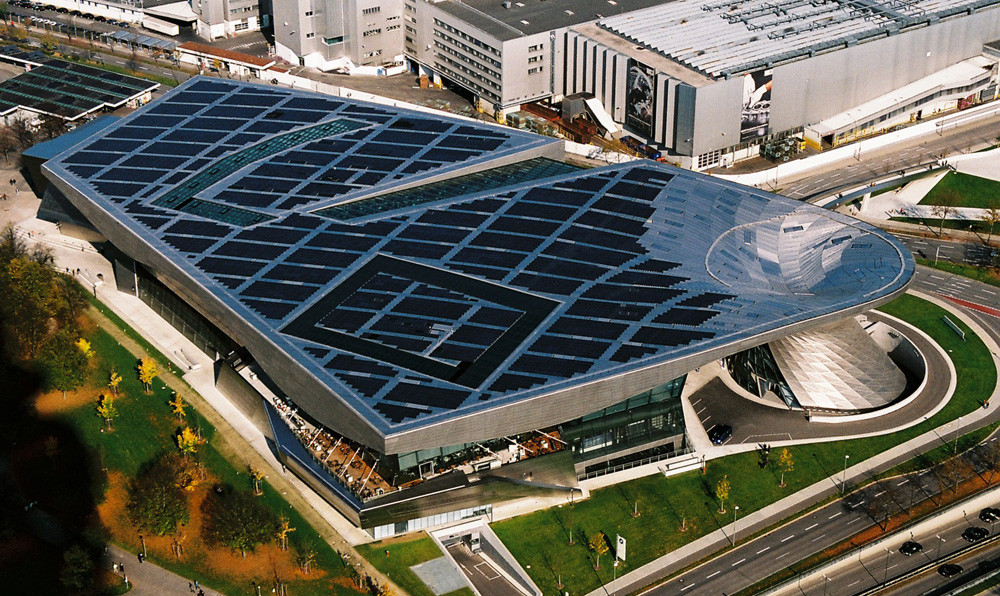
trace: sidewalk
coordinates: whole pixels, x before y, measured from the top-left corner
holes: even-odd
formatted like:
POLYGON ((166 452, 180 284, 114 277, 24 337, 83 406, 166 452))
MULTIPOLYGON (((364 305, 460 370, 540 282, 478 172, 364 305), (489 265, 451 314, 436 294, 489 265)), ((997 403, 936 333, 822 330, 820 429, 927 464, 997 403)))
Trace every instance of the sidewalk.
MULTIPOLYGON (((191 581, 147 561, 139 564, 136 553, 129 552, 113 544, 108 544, 108 558, 101 563, 111 570, 113 563, 124 564, 125 576, 132 587, 128 594, 136 596, 160 596, 190 594, 198 592, 190 590, 193 586, 191 581)), ((202 585, 200 587, 207 596, 222 596, 221 593, 202 585)), ((117 575, 123 575, 120 571, 117 575)))
MULTIPOLYGON (((605 596, 611 594, 627 594, 641 589, 652 582, 670 575, 711 556, 730 544, 729 538, 733 526, 728 525, 691 542, 591 592, 587 596, 605 596)), ((800 491, 744 517, 740 522, 740 533, 748 536, 774 525, 839 492, 839 484, 831 478, 827 477, 800 491)), ((907 460, 940 442, 937 430, 932 430, 848 468, 845 473, 848 482, 857 482, 907 460)), ((972 319, 947 302, 929 295, 913 292, 917 296, 944 308, 971 328, 986 344, 989 351, 998 352, 1000 348, 991 336, 972 319)), ((962 431, 967 432, 1000 419, 1000 407, 987 410, 977 410, 960 418, 962 431)), ((1000 401, 1000 380, 990 399, 1000 401)))

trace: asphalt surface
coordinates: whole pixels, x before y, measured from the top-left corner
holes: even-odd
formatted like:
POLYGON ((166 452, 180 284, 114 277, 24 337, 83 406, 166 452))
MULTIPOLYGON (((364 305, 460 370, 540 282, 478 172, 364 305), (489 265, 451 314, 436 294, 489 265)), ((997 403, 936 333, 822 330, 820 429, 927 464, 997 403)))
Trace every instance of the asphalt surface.
MULTIPOLYGON (((873 419, 831 424, 809 422, 801 412, 769 406, 735 395, 718 377, 691 395, 690 401, 705 428, 709 429, 716 424, 730 424, 733 428, 733 437, 724 443, 764 443, 773 441, 802 440, 829 437, 843 437, 873 433, 921 419, 932 412, 946 394, 950 380, 947 361, 931 342, 919 335, 910 333, 908 337, 926 358, 929 373, 927 384, 912 402, 896 411, 873 419)), ((888 321, 881 313, 873 312, 867 315, 872 321, 888 321)))
POLYGON ((860 185, 898 170, 938 160, 943 156, 963 153, 987 146, 996 141, 999 133, 1000 118, 987 118, 949 130, 945 136, 933 134, 865 153, 846 163, 840 162, 826 167, 820 172, 810 171, 808 176, 786 180, 782 178, 778 166, 778 193, 793 198, 803 198, 825 190, 833 190, 849 184, 860 185))
POLYGON ((462 544, 458 544, 448 547, 449 552, 458 564, 466 576, 473 584, 481 596, 523 596, 523 594, 506 579, 496 571, 490 563, 477 554, 471 554, 462 544))

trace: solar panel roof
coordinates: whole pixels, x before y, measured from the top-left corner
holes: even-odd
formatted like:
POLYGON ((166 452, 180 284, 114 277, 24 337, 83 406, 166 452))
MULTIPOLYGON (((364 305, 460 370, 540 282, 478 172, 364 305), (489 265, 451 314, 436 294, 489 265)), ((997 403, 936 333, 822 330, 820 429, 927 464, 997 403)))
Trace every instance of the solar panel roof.
POLYGON ((120 107, 130 100, 152 91, 159 87, 157 83, 88 66, 69 62, 25 52, 14 46, 0 48, 5 59, 32 66, 31 70, 0 83, 0 112, 20 107, 37 112, 55 115, 65 119, 72 120, 101 109, 120 107))
POLYGON ((915 265, 899 245, 877 229, 838 214, 703 175, 645 161, 580 171, 537 162, 537 149, 558 141, 505 128, 275 87, 201 78, 190 81, 46 164, 49 177, 123 223, 135 237, 171 261, 179 277, 194 281, 327 386, 333 399, 342 399, 384 434, 408 430, 687 357, 892 295, 906 285, 915 265), (463 175, 488 171, 495 159, 525 163, 526 178, 516 179, 509 168, 498 170, 498 184, 463 175), (197 142, 174 143, 166 138, 201 130, 220 131, 197 142), (383 144, 414 149, 404 156, 383 155, 372 147, 383 144), (206 126, 205 119, 229 119, 229 127, 206 126), (228 115, 220 106, 245 106, 248 111, 228 115), (445 177, 446 193, 430 192, 445 177))

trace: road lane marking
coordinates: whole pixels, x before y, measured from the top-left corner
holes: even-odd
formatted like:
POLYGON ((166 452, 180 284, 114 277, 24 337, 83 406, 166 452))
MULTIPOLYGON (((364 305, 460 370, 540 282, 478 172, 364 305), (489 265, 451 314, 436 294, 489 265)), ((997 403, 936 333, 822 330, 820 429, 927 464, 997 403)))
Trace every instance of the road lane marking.
POLYGON ((770 547, 768 546, 756 552, 757 555, 761 554, 770 549, 770 547))
POLYGON ((783 543, 787 541, 790 540, 796 536, 793 534, 781 540, 782 544, 783 543))
POLYGON ((811 542, 815 542, 823 538, 826 534, 824 533, 811 540, 811 542))
POLYGON ((694 587, 695 584, 692 583, 682 588, 681 589, 682 592, 693 587, 694 587))
POLYGON ((775 558, 775 560, 776 560, 780 559, 790 554, 792 554, 787 552, 780 555, 775 558))
POLYGON ((734 567, 746 561, 746 558, 743 558, 731 564, 731 567, 734 567))
POLYGON ((828 517, 828 519, 833 519, 841 515, 844 512, 840 511, 828 517))
POLYGON ((721 573, 721 570, 717 571, 712 573, 707 576, 706 575, 706 579, 709 579, 721 573))
POLYGON ((808 531, 812 529, 817 527, 819 525, 818 523, 814 523, 814 524, 804 529, 806 530, 803 531, 808 531))

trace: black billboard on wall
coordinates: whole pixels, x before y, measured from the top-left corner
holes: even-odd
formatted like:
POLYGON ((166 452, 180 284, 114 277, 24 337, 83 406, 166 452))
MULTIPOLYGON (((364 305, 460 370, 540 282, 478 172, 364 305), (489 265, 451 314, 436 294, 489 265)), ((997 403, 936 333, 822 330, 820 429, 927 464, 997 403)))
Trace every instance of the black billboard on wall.
POLYGON ((648 139, 652 138, 653 120, 655 71, 642 63, 630 58, 627 68, 625 116, 625 128, 634 133, 648 139))
POLYGON ((772 77, 773 69, 757 70, 744 76, 743 99, 741 116, 740 137, 741 142, 751 141, 768 134, 771 99, 772 77))

